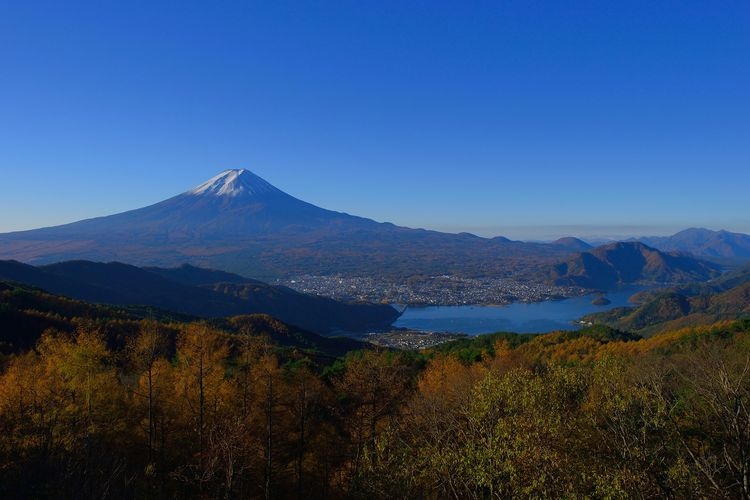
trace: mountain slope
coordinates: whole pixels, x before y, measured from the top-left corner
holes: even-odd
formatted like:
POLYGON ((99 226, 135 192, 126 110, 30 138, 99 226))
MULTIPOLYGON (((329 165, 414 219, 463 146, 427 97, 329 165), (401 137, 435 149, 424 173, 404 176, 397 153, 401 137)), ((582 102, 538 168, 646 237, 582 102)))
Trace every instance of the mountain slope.
POLYGON ((0 234, 0 258, 40 264, 71 260, 118 261, 141 266, 173 267, 186 263, 265 279, 304 274, 375 274, 398 275, 459 273, 477 275, 504 274, 511 270, 529 269, 541 262, 552 262, 572 250, 566 245, 516 242, 501 237, 488 239, 466 233, 452 234, 397 226, 320 208, 288 195, 247 170, 228 170, 191 190, 151 206, 118 214, 42 229, 0 234))
POLYGON ((643 237, 638 240, 648 245, 664 251, 675 251, 688 252, 703 258, 726 259, 750 259, 750 235, 725 231, 716 231, 700 228, 691 228, 666 237, 643 237))
POLYGON ((581 252, 564 261, 552 266, 548 271, 548 280, 557 285, 578 286, 586 288, 609 289, 621 284, 640 282, 664 282, 668 283, 706 280, 716 276, 721 272, 719 266, 700 260, 688 255, 673 253, 664 253, 638 242, 621 242, 598 247, 586 252, 581 252))
POLYGON ((398 316, 397 310, 385 305, 343 303, 331 299, 300 293, 284 287, 275 287, 262 282, 234 277, 232 283, 224 280, 211 281, 214 277, 227 278, 226 274, 186 267, 175 269, 144 269, 116 262, 104 264, 85 261, 72 261, 37 267, 16 262, 0 261, 0 279, 36 286, 51 292, 90 302, 123 305, 146 305, 181 313, 204 317, 221 317, 257 313, 269 314, 287 323, 320 333, 326 334, 338 331, 363 331, 388 327, 398 316), (198 286, 190 281, 210 281, 198 286))
POLYGON ((217 283, 250 283, 265 284, 257 280, 253 280, 236 274, 210 269, 199 268, 188 264, 184 264, 178 267, 171 268, 147 267, 143 269, 159 275, 176 282, 194 286, 211 285, 217 283))
MULTIPOLYGON (((99 305, 60 296, 22 285, 0 282, 0 353, 5 354, 21 351, 33 347, 45 331, 50 328, 71 333, 81 320, 94 321, 107 332, 109 342, 122 346, 138 332, 139 321, 147 317, 164 323, 164 330, 170 334, 172 344, 176 333, 175 323, 188 323, 199 319, 194 317, 177 317, 165 311, 141 310, 99 305)), ((284 323, 267 315, 256 314, 230 317, 213 322, 225 332, 266 337, 274 345, 312 351, 328 356, 341 356, 350 351, 365 348, 367 344, 348 338, 327 338, 284 323)))
POLYGON ((568 249, 572 251, 585 251, 593 248, 593 246, 578 238, 572 237, 564 237, 556 240, 552 242, 552 244, 568 249))
POLYGON ((732 320, 750 317, 750 282, 746 282, 723 292, 706 295, 689 296, 671 291, 657 294, 643 304, 629 308, 618 308, 605 312, 585 316, 585 320, 647 335, 688 327, 711 324, 721 320, 732 320))
POLYGON ((741 318, 750 315, 750 266, 729 272, 714 280, 704 283, 691 283, 683 285, 646 291, 634 295, 631 299, 637 306, 616 308, 609 311, 587 315, 584 319, 593 323, 605 324, 618 328, 649 334, 690 326, 710 324, 720 320, 741 318))

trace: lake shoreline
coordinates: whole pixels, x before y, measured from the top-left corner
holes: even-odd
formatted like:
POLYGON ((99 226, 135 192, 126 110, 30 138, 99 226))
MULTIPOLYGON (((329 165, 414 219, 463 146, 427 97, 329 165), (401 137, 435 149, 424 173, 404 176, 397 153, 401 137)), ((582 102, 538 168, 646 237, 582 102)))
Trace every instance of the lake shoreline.
POLYGON ((593 291, 589 294, 557 300, 548 300, 540 302, 518 302, 500 305, 483 305, 477 304, 438 306, 406 306, 401 315, 394 323, 393 327, 429 333, 450 333, 476 335, 501 331, 521 333, 542 333, 554 330, 574 330, 585 326, 577 322, 583 316, 596 312, 603 312, 617 307, 632 306, 628 299, 635 293, 653 288, 653 286, 625 286, 605 293, 609 304, 595 305, 591 299, 593 295, 603 296, 601 291, 593 291))

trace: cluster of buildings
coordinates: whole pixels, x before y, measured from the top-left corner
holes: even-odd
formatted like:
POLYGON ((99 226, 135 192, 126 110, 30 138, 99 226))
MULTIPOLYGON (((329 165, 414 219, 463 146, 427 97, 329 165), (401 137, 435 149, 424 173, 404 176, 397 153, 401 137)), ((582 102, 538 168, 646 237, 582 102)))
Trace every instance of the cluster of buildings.
POLYGON ((368 334, 365 339, 368 342, 381 347, 392 348, 404 350, 417 350, 424 349, 447 342, 466 337, 466 334, 454 333, 444 333, 424 332, 409 330, 395 330, 390 332, 374 333, 368 334))
POLYGON ((412 305, 501 305, 517 302, 535 302, 581 295, 586 292, 579 287, 556 286, 510 278, 496 278, 492 277, 474 278, 447 275, 426 277, 411 277, 401 281, 389 278, 339 276, 323 276, 306 275, 277 281, 277 283, 294 289, 301 292, 325 296, 340 300, 373 302, 412 305))

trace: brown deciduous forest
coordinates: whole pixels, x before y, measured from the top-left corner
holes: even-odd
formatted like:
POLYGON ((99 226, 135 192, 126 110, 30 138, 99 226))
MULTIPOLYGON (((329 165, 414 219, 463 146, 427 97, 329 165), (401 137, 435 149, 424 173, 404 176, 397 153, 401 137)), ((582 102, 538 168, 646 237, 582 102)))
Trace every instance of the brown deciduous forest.
POLYGON ((282 348, 241 321, 231 333, 204 322, 76 318, 69 329, 48 328, 33 348, 4 356, 0 381, 0 495, 5 498, 506 498, 750 497, 750 322, 730 322, 670 332, 643 339, 603 327, 538 335, 497 334, 459 341, 418 353, 368 349, 351 352, 340 360, 293 348, 282 348))

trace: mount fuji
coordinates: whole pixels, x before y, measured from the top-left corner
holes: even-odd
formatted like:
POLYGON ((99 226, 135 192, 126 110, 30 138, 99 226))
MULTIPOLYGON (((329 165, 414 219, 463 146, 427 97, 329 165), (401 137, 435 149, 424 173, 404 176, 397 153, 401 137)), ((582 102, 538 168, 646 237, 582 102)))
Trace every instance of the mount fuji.
POLYGON ((467 233, 454 234, 402 227, 317 207, 287 194, 246 169, 231 169, 219 174, 191 190, 150 206, 117 214, 41 229, 0 234, 0 259, 13 259, 34 264, 42 264, 74 259, 126 262, 133 265, 174 266, 186 263, 264 279, 301 274, 386 274, 397 275, 458 273, 476 275, 503 274, 566 255, 578 249, 562 244, 523 243, 502 238, 483 238, 467 233))

